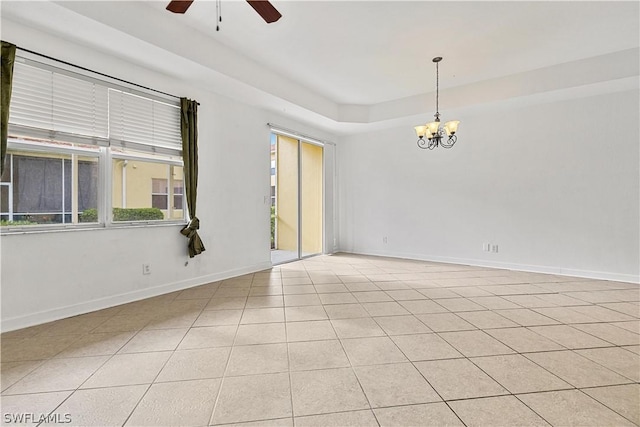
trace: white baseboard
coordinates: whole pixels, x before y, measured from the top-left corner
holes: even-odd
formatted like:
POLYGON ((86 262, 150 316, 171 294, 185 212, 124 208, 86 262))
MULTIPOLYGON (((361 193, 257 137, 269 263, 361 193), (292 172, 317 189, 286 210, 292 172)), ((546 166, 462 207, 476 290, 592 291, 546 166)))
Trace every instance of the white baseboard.
POLYGON ((366 255, 416 260, 457 264, 504 269, 528 272, 551 274, 584 278, 606 280, 633 283, 640 283, 640 276, 631 274, 574 269, 568 268, 514 263, 450 257, 446 257, 420 254, 400 253, 388 253, 383 251, 367 250, 363 249, 350 251, 342 250, 338 252, 366 255))
POLYGON ((230 278, 271 268, 271 262, 265 262, 241 268, 162 285, 106 297, 71 305, 14 317, 2 320, 0 324, 0 331, 6 332, 87 313, 164 294, 230 278))

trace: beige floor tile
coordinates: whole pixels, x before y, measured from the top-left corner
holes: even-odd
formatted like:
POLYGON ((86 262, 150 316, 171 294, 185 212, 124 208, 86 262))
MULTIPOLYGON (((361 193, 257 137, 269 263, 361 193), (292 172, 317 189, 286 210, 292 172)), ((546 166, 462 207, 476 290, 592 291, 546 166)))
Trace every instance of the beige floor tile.
POLYGON ((340 304, 354 304, 358 302, 355 298, 351 293, 345 292, 347 293, 324 293, 318 295, 320 300, 323 305, 340 304))
POLYGON ((548 338, 567 348, 572 349, 603 347, 611 346, 611 344, 598 338, 567 325, 554 325, 550 326, 542 326, 528 328, 532 331, 548 338))
POLYGON ((330 283, 332 284, 327 283, 328 284, 315 284, 315 289, 318 294, 329 293, 345 293, 350 292, 343 283, 330 283))
POLYGON ((512 328, 491 330, 485 331, 490 335, 497 339, 518 352, 534 352, 556 350, 562 350, 565 348, 557 343, 541 335, 534 332, 528 328, 519 327, 517 328, 512 328))
POLYGON ((288 371, 288 367, 287 344, 283 343, 277 344, 267 344, 240 346, 233 347, 229 360, 229 364, 225 373, 226 376, 251 375, 284 372, 288 371))
POLYGON ((284 323, 271 323, 267 324, 240 325, 238 328, 234 345, 241 345, 262 344, 286 342, 286 332, 284 323))
POLYGON ((509 309, 496 311, 498 314, 509 319, 522 326, 531 326, 548 325, 559 324, 559 322, 549 317, 548 317, 529 309, 523 308, 521 309, 509 309))
POLYGON ((563 307, 567 307, 579 305, 584 305, 588 304, 581 300, 571 297, 566 294, 538 294, 537 297, 556 306, 563 307))
POLYGON ((484 290, 477 286, 470 286, 466 287, 456 287, 451 290, 460 297, 469 298, 473 297, 494 296, 489 291, 484 290))
POLYGON ((152 352, 145 353, 117 354, 110 359, 93 374, 81 387, 84 388, 107 387, 125 385, 148 384, 154 381, 156 377, 171 355, 171 352, 152 352))
POLYGON ((569 307, 563 307, 558 307, 538 308, 533 310, 538 313, 558 321, 559 322, 567 324, 582 323, 592 323, 599 322, 598 320, 579 312, 573 310, 569 307))
POLYGON ((22 339, 3 339, 0 353, 2 362, 17 362, 33 360, 43 360, 53 357, 68 347, 81 338, 81 335, 65 335, 63 336, 39 336, 22 339))
POLYGON ((133 353, 159 351, 170 351, 175 350, 188 330, 186 329, 164 329, 162 330, 144 330, 139 332, 120 349, 118 353, 133 353))
POLYGON ((594 318, 603 322, 609 322, 622 321, 633 320, 633 317, 620 312, 608 309, 607 308, 595 305, 591 305, 587 306, 578 306, 570 308, 573 310, 594 318))
POLYGON ((241 310, 204 310, 193 324, 194 327, 211 326, 236 325, 240 322, 243 311, 241 310))
POLYGON ((440 395, 444 400, 461 399, 508 394, 508 391, 467 359, 451 359, 447 360, 442 360, 419 362, 414 364, 440 395))
POLYGON ((409 361, 408 360, 389 337, 368 337, 366 338, 343 339, 342 343, 351 363, 353 366, 381 364, 388 363, 397 363, 409 361))
POLYGON ((450 289, 440 288, 434 288, 430 289, 422 289, 418 292, 431 299, 459 298, 461 296, 450 289))
POLYGON ((361 366, 354 369, 372 408, 423 403, 436 402, 441 400, 435 391, 413 365, 408 363, 390 364, 374 366, 361 366))
POLYGON ((304 294, 300 295, 284 295, 284 304, 286 307, 305 306, 316 306, 322 304, 320 299, 318 295, 314 294, 304 294))
POLYGON ((328 340, 337 338, 331 322, 327 320, 321 320, 319 321, 312 321, 290 322, 286 324, 287 342, 323 340, 328 340))
POLYGON ((143 330, 168 329, 173 329, 190 328, 194 323, 200 314, 201 310, 195 310, 193 311, 168 312, 154 318, 147 324, 143 330))
POLYGON ((3 394, 20 394, 70 390, 76 389, 108 360, 108 356, 95 356, 91 357, 55 359, 48 360, 6 390, 3 394))
POLYGON ((323 306, 318 306, 287 307, 285 309, 286 322, 305 321, 320 320, 329 319, 325 311, 323 306))
POLYGON ((284 322, 284 308, 259 308, 257 309, 245 309, 242 315, 240 323, 241 324, 269 323, 284 322))
POLYGON ((327 314, 330 319, 340 319, 357 318, 370 317, 367 311, 359 304, 342 304, 338 305, 325 305, 324 307, 327 314))
POLYGON ((229 347, 233 344, 237 328, 237 326, 224 326, 198 327, 190 328, 178 346, 178 350, 215 347, 229 347))
POLYGON ((640 345, 636 345, 634 346, 622 346, 621 348, 625 349, 626 350, 640 355, 640 345))
POLYGON ((611 303, 599 304, 602 306, 609 309, 632 316, 637 318, 640 317, 640 311, 637 305, 632 303, 626 302, 619 302, 615 303, 611 303))
POLYGON ((572 351, 554 351, 556 352, 533 353, 529 353, 524 356, 566 381, 572 385, 579 388, 609 385, 624 384, 632 381, 572 351))
MULTIPOLYGON (((71 391, 65 391, 61 392, 55 392, 31 394, 25 394, 6 396, 2 395, 2 426, 33 426, 38 425, 38 421, 42 416, 46 416, 56 409, 71 393, 71 391)), ((66 413, 59 411, 55 412, 61 420, 66 420, 66 413)), ((76 421, 71 413, 71 421, 76 421)))
POLYGON ((218 286, 212 286, 204 285, 181 291, 176 298, 176 300, 187 299, 209 299, 213 297, 215 293, 218 289, 218 286))
POLYGON ((127 422, 126 426, 167 426, 186 425, 201 426, 207 425, 215 403, 220 384, 220 379, 210 379, 206 380, 184 381, 177 382, 153 384, 138 405, 127 422))
POLYGON ((426 314, 416 315, 416 317, 432 330, 436 332, 463 331, 476 329, 476 327, 472 325, 454 313, 435 313, 433 314, 426 314))
POLYGON ((432 331, 415 317, 411 315, 406 316, 396 316, 374 317, 377 324, 389 335, 400 335, 413 334, 428 333, 432 331))
POLYGON ((307 284, 289 285, 287 279, 283 279, 284 284, 283 288, 283 292, 285 295, 300 294, 315 294, 316 292, 315 287, 311 283, 311 279, 305 279, 306 282, 308 282, 307 284))
POLYGON ((471 311, 467 312, 455 313, 468 322, 480 329, 505 328, 518 326, 515 322, 503 317, 496 313, 491 311, 471 311))
POLYGON ((535 308, 552 307, 556 305, 534 295, 506 295, 502 297, 507 300, 519 305, 525 308, 535 308))
POLYGON ((136 385, 130 386, 105 388, 82 390, 75 391, 60 407, 56 409, 57 413, 65 414, 70 414, 71 418, 71 425, 80 426, 96 426, 123 425, 142 397, 149 387, 148 385, 136 385))
POLYGON ((295 372, 291 372, 292 391, 294 414, 298 416, 369 409, 369 404, 351 368, 343 368, 339 369, 333 369, 295 372))
MULTIPOLYGON (((284 293, 284 289, 285 287, 277 285, 271 285, 269 286, 264 286, 251 288, 249 292, 249 297, 260 296, 282 296, 284 293)), ((288 288, 293 288, 292 286, 288 288)))
POLYGON ((486 309, 480 305, 475 303, 467 298, 444 298, 439 300, 438 298, 437 303, 441 305, 451 312, 458 312, 477 311, 481 311, 486 309))
POLYGON ((583 389, 582 391, 614 411, 636 424, 640 426, 640 384, 632 384, 628 385, 624 385, 583 389))
POLYGON ((81 337, 55 357, 57 358, 66 357, 82 357, 89 356, 112 355, 119 351, 135 334, 135 332, 115 332, 113 333, 102 333, 88 334, 81 337))
POLYGON ((484 297, 470 297, 469 299, 474 302, 490 310, 509 309, 516 309, 521 308, 520 306, 499 296, 488 296, 484 297))
POLYGON ((244 309, 248 299, 245 297, 228 297, 224 298, 220 297, 213 297, 205 307, 204 310, 227 310, 244 309))
POLYGON ((638 334, 640 334, 640 320, 635 320, 631 321, 619 322, 611 323, 612 325, 629 331, 638 334))
POLYGON ((382 336, 386 334, 384 332, 372 318, 354 318, 350 319, 344 319, 330 320, 339 338, 350 338, 367 337, 382 336))
POLYGON ((387 295, 384 291, 371 291, 369 292, 354 292, 353 294, 356 299, 361 303, 378 302, 386 302, 393 301, 393 299, 387 295))
POLYGON ((345 283, 345 287, 351 292, 360 292, 377 291, 381 289, 378 286, 371 282, 364 280, 361 282, 351 282, 345 283))
POLYGON ((451 402, 449 404, 456 413, 464 422, 468 427, 479 426, 550 426, 546 421, 513 396, 501 396, 451 402))
POLYGON ((465 426, 450 408, 445 403, 439 402, 434 403, 374 409, 376 417, 381 427, 431 426, 465 426))
POLYGON ((75 334, 85 334, 90 332, 108 319, 107 317, 91 316, 82 315, 63 319, 48 323, 51 325, 36 336, 74 335, 75 334))
POLYGON ((579 354, 595 362, 636 382, 640 382, 640 356, 619 347, 613 347, 609 348, 604 348, 581 350, 575 351, 579 354))
POLYGON ((448 313, 448 310, 442 306, 431 300, 408 300, 398 302, 406 309, 411 313, 415 315, 421 314, 444 313, 448 313))
POLYGON ((378 425, 376 419, 371 410, 365 410, 361 411, 355 411, 300 417, 295 417, 295 426, 298 427, 377 427, 378 425))
POLYGON ((393 299, 397 301, 420 300, 425 300, 427 297, 421 293, 415 290, 411 289, 406 289, 402 290, 389 290, 385 292, 393 299))
POLYGON ((419 361, 443 359, 460 358, 464 356, 436 334, 421 334, 415 335, 392 336, 391 338, 410 361, 419 361))
POLYGON ((211 423, 218 424, 283 418, 292 416, 291 401, 291 394, 289 382, 289 375, 285 373, 258 375, 225 378, 223 382, 212 418, 211 423))
POLYGON ((458 332, 443 332, 438 335, 464 355, 468 357, 507 354, 514 353, 514 351, 489 335, 482 331, 462 331, 458 332))
POLYGON ((246 308, 257 308, 280 307, 284 307, 284 300, 282 295, 271 295, 269 296, 250 296, 247 300, 246 304, 246 308))
POLYGON ((215 292, 214 297, 215 298, 247 297, 250 291, 248 287, 246 288, 225 288, 221 286, 222 287, 215 292))
POLYGON ((617 345, 636 345, 640 344, 640 335, 630 331, 617 327, 612 324, 602 323, 593 324, 574 325, 574 327, 582 331, 617 345))
POLYGON ((155 382, 176 381, 218 378, 222 377, 225 372, 225 368, 230 352, 230 348, 210 348, 186 350, 179 350, 174 352, 158 376, 155 382))
POLYGON ((570 390, 566 391, 559 391, 519 395, 518 398, 533 410, 554 426, 633 426, 633 424, 597 401, 578 390, 570 390))
POLYGON ((385 316, 402 315, 406 315, 411 314, 399 304, 394 301, 390 302, 385 302, 363 303, 362 305, 365 310, 372 316, 385 316))
POLYGON ((502 355, 500 356, 491 356, 475 358, 470 360, 480 368, 513 394, 566 389, 571 389, 572 386, 529 360, 521 355, 502 355))
POLYGON ((288 345, 290 366, 292 371, 349 367, 350 364, 341 344, 338 340, 331 340, 329 341, 295 342, 288 345))
POLYGON ((24 362, 4 362, 0 363, 0 384, 2 391, 7 389, 21 379, 41 365, 45 361, 26 361, 24 362))
MULTIPOLYGON (((244 422, 239 423, 223 424, 226 427, 294 427, 293 417, 283 418, 263 420, 244 422)), ((221 425, 219 424, 211 424, 214 425, 221 425)))

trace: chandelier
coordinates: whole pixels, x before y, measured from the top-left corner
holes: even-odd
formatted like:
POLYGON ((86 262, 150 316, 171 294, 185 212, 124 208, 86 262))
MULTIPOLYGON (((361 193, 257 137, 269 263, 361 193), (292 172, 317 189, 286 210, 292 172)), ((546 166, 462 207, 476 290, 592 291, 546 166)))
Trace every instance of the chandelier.
POLYGON ((423 126, 417 126, 414 128, 418 137, 417 144, 419 148, 426 149, 433 149, 439 146, 446 148, 451 148, 456 143, 457 139, 456 133, 459 123, 457 120, 446 122, 443 127, 440 127, 440 114, 438 110, 439 104, 439 63, 443 57, 436 57, 432 60, 436 65, 436 106, 435 121, 428 123, 423 126), (447 138, 445 140, 445 134, 447 138))

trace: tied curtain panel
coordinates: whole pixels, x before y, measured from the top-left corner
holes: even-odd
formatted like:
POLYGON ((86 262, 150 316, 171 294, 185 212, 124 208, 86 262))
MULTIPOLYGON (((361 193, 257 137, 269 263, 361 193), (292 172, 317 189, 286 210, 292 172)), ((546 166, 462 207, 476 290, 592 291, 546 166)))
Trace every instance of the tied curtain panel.
POLYGON ((1 43, 1 69, 0 74, 1 110, 0 114, 1 118, 0 162, 0 175, 4 172, 5 164, 5 159, 7 148, 8 125, 9 117, 9 110, 12 87, 13 68, 15 58, 16 46, 3 40, 1 43))
POLYGON ((190 222, 180 232, 189 239, 188 244, 188 254, 192 258, 206 250, 197 230, 199 229, 199 220, 196 215, 197 184, 198 178, 198 150, 197 111, 198 103, 193 100, 189 100, 185 98, 181 98, 181 129, 184 178, 184 188, 190 220, 190 222))

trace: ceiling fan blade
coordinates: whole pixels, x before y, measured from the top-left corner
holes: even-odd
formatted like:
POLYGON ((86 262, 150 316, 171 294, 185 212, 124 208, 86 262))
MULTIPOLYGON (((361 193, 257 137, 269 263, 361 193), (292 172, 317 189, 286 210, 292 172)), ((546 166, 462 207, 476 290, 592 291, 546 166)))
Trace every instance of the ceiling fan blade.
POLYGON ((282 15, 275 8, 269 1, 265 0, 246 0, 253 8, 267 23, 271 23, 275 22, 280 19, 282 15))
POLYGON ((182 14, 186 12, 189 7, 190 7, 194 0, 173 0, 167 5, 166 9, 174 13, 178 13, 182 14))

